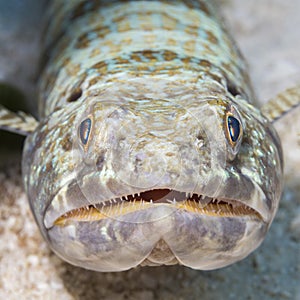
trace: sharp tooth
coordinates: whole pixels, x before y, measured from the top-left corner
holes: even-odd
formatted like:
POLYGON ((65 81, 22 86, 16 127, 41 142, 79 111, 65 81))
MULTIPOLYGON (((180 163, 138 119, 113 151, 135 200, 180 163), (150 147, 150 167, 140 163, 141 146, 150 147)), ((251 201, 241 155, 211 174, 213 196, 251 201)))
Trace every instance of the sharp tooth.
POLYGON ((124 202, 120 202, 122 203, 119 203, 119 214, 122 214, 123 206, 124 206, 124 202))
POLYGON ((93 207, 98 211, 102 211, 104 207, 102 206, 104 205, 98 205, 93 207))
POLYGON ((195 212, 199 212, 199 206, 198 204, 197 206, 198 202, 194 200, 194 207, 193 207, 195 212))

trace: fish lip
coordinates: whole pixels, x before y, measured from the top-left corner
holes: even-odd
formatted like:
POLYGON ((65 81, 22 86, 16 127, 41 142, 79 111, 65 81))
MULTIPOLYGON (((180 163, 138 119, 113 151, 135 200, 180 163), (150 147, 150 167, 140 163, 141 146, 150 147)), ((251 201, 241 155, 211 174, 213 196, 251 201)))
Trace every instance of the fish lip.
MULTIPOLYGON (((191 201, 195 194, 207 201, 214 198, 216 202, 224 202, 230 205, 235 205, 249 209, 249 216, 255 216, 263 222, 267 224, 270 219, 270 213, 268 207, 265 205, 263 205, 264 201, 254 201, 246 204, 239 200, 219 197, 213 197, 205 196, 199 193, 189 193, 171 189, 164 187, 151 190, 143 190, 130 195, 123 195, 115 197, 116 201, 120 201, 124 198, 132 196, 139 194, 148 193, 152 191, 163 190, 169 190, 170 193, 175 193, 179 196, 176 202, 182 202, 189 199, 183 195, 188 193, 191 197, 191 201)), ((94 206, 101 205, 102 201, 92 203, 85 198, 85 204, 73 207, 69 207, 66 205, 62 205, 58 203, 59 199, 60 198, 56 196, 60 193, 53 197, 53 198, 46 210, 44 216, 44 225, 47 230, 51 229, 53 226, 57 226, 55 222, 69 212, 75 210, 87 208, 89 206, 94 206), (55 207, 62 208, 62 211, 58 211, 55 207)), ((160 199, 160 200, 152 202, 154 206, 161 205, 168 205, 172 201, 164 201, 164 199, 160 199)), ((232 215, 232 217, 247 217, 247 213, 239 215, 232 215)), ((104 203, 111 203, 111 198, 104 203)), ((229 216, 220 216, 218 217, 231 217, 229 216)), ((133 211, 138 212, 139 208, 133 211)), ((203 206, 205 208, 205 201, 203 206)), ((177 210, 179 208, 173 207, 177 210)))

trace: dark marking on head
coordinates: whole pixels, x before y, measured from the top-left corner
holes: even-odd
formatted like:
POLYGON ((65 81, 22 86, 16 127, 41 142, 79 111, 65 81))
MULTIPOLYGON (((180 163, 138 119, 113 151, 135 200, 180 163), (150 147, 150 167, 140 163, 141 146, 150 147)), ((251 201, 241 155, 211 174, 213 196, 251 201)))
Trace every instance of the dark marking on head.
POLYGON ((202 11, 208 16, 213 18, 213 15, 211 11, 208 7, 207 3, 203 1, 202 2, 198 1, 196 2, 198 2, 200 7, 199 7, 201 11, 202 11))
POLYGON ((199 62, 199 65, 203 67, 210 68, 212 67, 212 65, 208 60, 204 60, 202 58, 199 62))
POLYGON ((212 31, 206 31, 207 36, 209 41, 214 44, 219 44, 219 42, 218 38, 214 35, 212 31))
POLYGON ((188 26, 187 25, 185 29, 185 33, 188 33, 186 34, 192 35, 197 38, 199 35, 199 27, 194 25, 189 25, 188 26))
POLYGON ((43 147, 45 139, 47 136, 48 132, 47 128, 46 130, 40 130, 35 132, 33 136, 33 139, 31 145, 33 147, 36 149, 43 147))
POLYGON ((85 2, 81 2, 80 4, 75 7, 71 14, 70 19, 71 21, 76 19, 77 18, 82 17, 80 16, 84 15, 85 11, 84 7, 86 3, 85 2))
POLYGON ((52 169, 52 161, 48 161, 46 165, 46 172, 50 172, 52 169))
POLYGON ((106 74, 107 72, 108 67, 109 63, 109 61, 105 62, 107 61, 101 61, 97 63, 92 66, 91 69, 95 69, 96 70, 101 74, 106 74))
MULTIPOLYGON (((76 6, 74 8, 70 14, 70 18, 69 16, 70 21, 74 21, 79 18, 85 15, 90 12, 94 11, 98 9, 105 4, 105 1, 93 0, 88 0, 90 1, 85 1, 81 2, 76 6)), ((111 2, 113 2, 112 0, 111 2)))
POLYGON ((70 151, 72 148, 72 142, 71 135, 69 134, 67 134, 63 139, 61 143, 62 147, 65 151, 70 151))
POLYGON ((105 151, 102 151, 99 155, 96 162, 96 166, 98 171, 101 171, 104 165, 105 159, 105 151))
POLYGON ((231 82, 227 82, 227 89, 230 94, 235 97, 236 96, 240 94, 240 92, 239 92, 237 87, 231 82))
POLYGON ((79 36, 77 40, 75 45, 74 46, 75 49, 83 49, 88 47, 90 42, 88 36, 89 33, 87 32, 79 36))
POLYGON ((163 58, 164 56, 165 61, 171 61, 177 58, 178 56, 178 54, 172 51, 165 50, 163 53, 163 58))
POLYGON ((156 60, 157 60, 156 54, 158 53, 157 51, 147 50, 141 50, 143 51, 138 51, 142 57, 144 57, 151 61, 156 60))
POLYGON ((183 2, 187 7, 192 9, 193 8, 201 9, 202 10, 206 12, 207 11, 209 12, 206 5, 203 5, 203 9, 201 3, 199 1, 191 0, 184 0, 183 2))
POLYGON ((74 49, 80 49, 87 48, 92 40, 90 37, 92 32, 94 35, 94 37, 92 38, 98 39, 102 39, 111 32, 110 28, 109 26, 105 26, 102 25, 98 26, 90 27, 88 31, 86 32, 85 32, 79 36, 74 47, 76 48, 74 49))
POLYGON ((74 102, 78 100, 82 95, 82 89, 80 88, 76 88, 71 94, 67 100, 67 102, 74 102))

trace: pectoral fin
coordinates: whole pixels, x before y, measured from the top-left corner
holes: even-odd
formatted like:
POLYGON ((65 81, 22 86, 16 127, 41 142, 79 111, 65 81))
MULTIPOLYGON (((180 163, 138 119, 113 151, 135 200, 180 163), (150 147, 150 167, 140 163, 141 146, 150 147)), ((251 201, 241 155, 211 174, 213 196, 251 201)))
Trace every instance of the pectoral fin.
POLYGON ((32 116, 23 112, 18 112, 16 113, 11 111, 4 107, 5 106, 0 105, 0 129, 16 133, 22 135, 27 135, 34 131, 38 125, 39 124, 37 120, 32 116))
POLYGON ((261 110, 265 117, 267 117, 272 123, 276 121, 286 114, 287 113, 298 106, 300 106, 300 85, 296 86, 288 89, 281 93, 280 93, 272 99, 267 102, 261 109, 261 110))

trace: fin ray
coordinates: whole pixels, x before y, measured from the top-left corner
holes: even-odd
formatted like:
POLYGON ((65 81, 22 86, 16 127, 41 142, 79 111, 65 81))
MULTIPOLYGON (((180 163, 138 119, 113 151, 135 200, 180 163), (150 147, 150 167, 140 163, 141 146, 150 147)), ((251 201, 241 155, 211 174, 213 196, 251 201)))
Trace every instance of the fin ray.
POLYGON ((282 117, 287 113, 293 109, 300 105, 300 85, 298 85, 284 91, 284 92, 280 93, 276 96, 270 100, 263 106, 262 106, 261 110, 265 117, 267 117, 271 122, 275 122, 276 121, 282 117))
POLYGON ((0 105, 0 129, 16 133, 22 135, 27 135, 34 131, 38 125, 39 124, 37 120, 32 116, 23 112, 18 112, 16 113, 11 111, 4 107, 5 106, 0 105))

